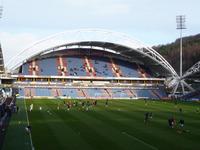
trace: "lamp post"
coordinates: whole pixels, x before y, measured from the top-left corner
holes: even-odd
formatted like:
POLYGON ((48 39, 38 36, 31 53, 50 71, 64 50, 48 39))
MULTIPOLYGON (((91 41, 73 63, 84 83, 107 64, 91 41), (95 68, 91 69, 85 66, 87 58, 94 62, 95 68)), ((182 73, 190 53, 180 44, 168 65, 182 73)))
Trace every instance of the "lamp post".
POLYGON ((182 56, 183 56, 182 49, 183 49, 182 42, 183 44, 182 37, 182 32, 185 28, 186 30, 186 24, 185 26, 186 19, 185 15, 179 15, 177 16, 176 17, 177 29, 180 30, 180 80, 178 84, 180 85, 182 89, 182 93, 185 94, 184 84, 183 84, 181 79, 183 74, 182 75, 183 68, 182 70, 183 66, 183 62, 182 64, 183 61, 182 56))
POLYGON ((186 22, 186 18, 185 15, 178 15, 180 16, 176 16, 177 29, 180 30, 180 79, 182 76, 182 30, 185 29, 186 29, 185 22, 186 22))

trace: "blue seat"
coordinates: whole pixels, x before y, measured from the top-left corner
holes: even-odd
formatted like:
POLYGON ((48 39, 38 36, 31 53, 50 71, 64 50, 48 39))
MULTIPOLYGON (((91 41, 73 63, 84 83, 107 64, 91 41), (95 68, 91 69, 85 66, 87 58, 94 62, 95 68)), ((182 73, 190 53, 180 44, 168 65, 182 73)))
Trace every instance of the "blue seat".
POLYGON ((58 74, 56 62, 56 58, 46 58, 48 59, 43 59, 38 61, 39 67, 39 74, 41 75, 45 75, 43 76, 48 75, 52 75, 57 76, 58 74))
POLYGON ((79 57, 69 57, 65 58, 67 59, 67 65, 68 75, 71 76, 87 76, 87 74, 84 65, 83 67, 84 62, 83 58, 79 57))
POLYGON ((111 90, 112 94, 111 92, 113 98, 129 98, 128 94, 127 93, 124 89, 113 89, 111 90))
POLYGON ((93 65, 96 75, 96 76, 103 77, 114 77, 114 76, 111 69, 109 65, 110 61, 109 58, 103 57, 92 56, 91 59, 91 61, 93 65))
POLYGON ((51 89, 45 88, 35 88, 35 96, 52 96, 51 93, 51 89))

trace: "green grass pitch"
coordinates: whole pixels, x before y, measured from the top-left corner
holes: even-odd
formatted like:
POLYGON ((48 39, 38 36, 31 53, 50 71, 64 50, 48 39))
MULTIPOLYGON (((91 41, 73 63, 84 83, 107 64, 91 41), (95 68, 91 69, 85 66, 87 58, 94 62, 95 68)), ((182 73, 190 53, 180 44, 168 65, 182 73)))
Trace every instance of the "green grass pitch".
POLYGON ((174 102, 153 101, 135 100, 109 100, 107 108, 105 105, 106 100, 98 100, 97 106, 90 106, 88 110, 80 105, 72 107, 69 111, 62 100, 50 100, 44 99, 42 100, 17 100, 20 110, 17 114, 13 114, 6 136, 3 148, 5 150, 13 150, 17 149, 22 150, 30 150, 31 147, 29 134, 24 129, 27 124, 25 105, 26 104, 28 111, 28 116, 32 129, 31 133, 33 144, 35 150, 98 150, 176 150, 196 150, 200 148, 200 112, 198 112, 200 105, 199 103, 184 102, 175 104, 174 102), (178 122, 174 129, 168 127, 168 118, 174 116, 177 122, 183 118, 185 121, 185 125, 184 129, 180 129, 178 122), (144 121, 144 114, 147 112, 152 112, 154 117, 145 124, 144 121), (29 107, 33 102, 33 111, 29 113, 29 107), (178 108, 183 108, 181 113, 178 108))

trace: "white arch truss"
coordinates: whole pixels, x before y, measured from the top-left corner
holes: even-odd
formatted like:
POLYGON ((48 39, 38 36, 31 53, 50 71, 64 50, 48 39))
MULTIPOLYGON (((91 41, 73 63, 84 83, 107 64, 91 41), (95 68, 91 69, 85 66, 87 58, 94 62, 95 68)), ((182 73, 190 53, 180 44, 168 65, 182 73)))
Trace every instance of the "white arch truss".
POLYGON ((200 61, 199 61, 190 68, 186 71, 182 77, 184 79, 199 72, 200 72, 200 61))
POLYGON ((199 61, 191 67, 184 73, 182 77, 174 78, 169 79, 168 85, 169 87, 173 87, 173 89, 172 93, 174 94, 176 93, 179 86, 183 89, 182 90, 183 94, 185 94, 185 87, 189 89, 191 92, 195 91, 190 85, 186 83, 185 79, 188 77, 193 75, 199 72, 200 72, 200 61, 199 61))
POLYGON ((172 76, 177 77, 178 77, 178 75, 171 65, 157 52, 152 48, 146 45, 139 41, 132 38, 125 34, 108 30, 98 29, 82 29, 78 30, 74 30, 66 31, 52 35, 46 38, 36 42, 30 46, 23 50, 19 54, 14 57, 7 63, 7 67, 11 69, 15 69, 25 62, 30 57, 45 51, 45 50, 49 50, 49 48, 61 45, 65 45, 69 43, 81 42, 88 41, 94 41, 107 42, 125 46, 125 47, 129 47, 132 51, 135 51, 142 54, 143 55, 148 57, 159 64, 171 73, 172 76))

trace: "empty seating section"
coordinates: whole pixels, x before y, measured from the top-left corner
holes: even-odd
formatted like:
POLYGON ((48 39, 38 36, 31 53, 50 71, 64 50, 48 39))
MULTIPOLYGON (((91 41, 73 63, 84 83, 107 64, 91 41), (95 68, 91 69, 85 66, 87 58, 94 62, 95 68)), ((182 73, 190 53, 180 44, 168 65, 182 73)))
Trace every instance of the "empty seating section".
POLYGON ((78 98, 77 89, 71 89, 65 88, 67 89, 60 89, 61 93, 61 95, 65 97, 78 98))
POLYGON ((51 89, 45 88, 36 88, 35 91, 35 95, 38 96, 51 96, 51 89))
POLYGON ((90 89, 88 89, 86 90, 88 95, 93 98, 109 98, 108 94, 106 94, 104 89, 92 88, 90 89))
POLYGON ((67 71, 68 69, 68 74, 71 76, 85 76, 87 75, 86 72, 84 64, 83 58, 77 57, 67 57, 67 61, 66 61, 68 65, 67 71))
POLYGON ((110 67, 109 66, 109 62, 110 64, 109 58, 103 57, 99 58, 101 57, 93 57, 95 56, 91 57, 91 61, 93 64, 94 69, 96 74, 96 76, 105 77, 114 77, 114 76, 110 67))
POLYGON ((167 97, 167 95, 164 89, 156 89, 158 90, 153 90, 161 97, 167 97))
POLYGON ((135 91, 137 95, 137 97, 148 98, 155 99, 159 99, 159 97, 153 93, 153 91, 149 89, 142 89, 138 90, 139 89, 135 90, 135 91))
POLYGON ((48 59, 43 59, 39 61, 38 62, 40 70, 39 73, 40 71, 40 75, 58 75, 57 71, 56 60, 55 58, 46 58, 48 59))
POLYGON ((116 98, 114 97, 119 98, 129 98, 129 97, 127 93, 124 89, 113 89, 111 90, 112 92, 112 97, 113 97, 116 98))
MULTIPOLYGON (((97 98, 101 99, 106 98, 145 98, 157 99, 164 98, 167 96, 164 90, 162 89, 127 89, 117 88, 106 90, 110 93, 108 94, 105 89, 101 88, 86 88, 82 89, 72 88, 59 88, 56 90, 59 90, 59 96, 63 97, 74 98, 97 98), (130 93, 134 93, 134 96, 133 94, 131 95, 130 93)), ((32 96, 51 97, 55 96, 52 89, 50 88, 28 88, 26 92, 24 89, 19 89, 19 96, 25 96, 27 97, 32 96), (34 95, 29 93, 30 91, 34 91, 34 95)))
POLYGON ((114 59, 115 64, 117 64, 122 72, 123 77, 139 77, 140 75, 137 70, 137 66, 135 64, 123 61, 124 60, 114 59))

